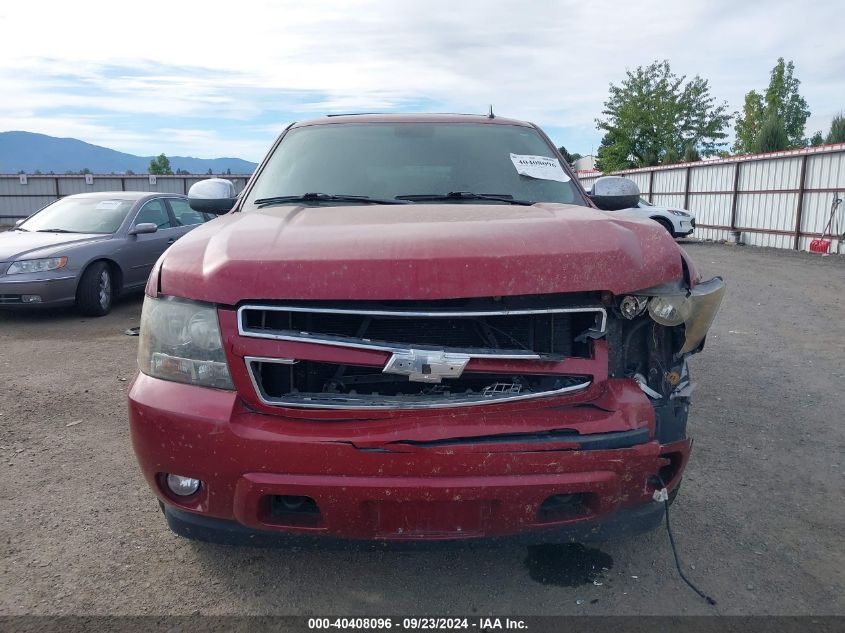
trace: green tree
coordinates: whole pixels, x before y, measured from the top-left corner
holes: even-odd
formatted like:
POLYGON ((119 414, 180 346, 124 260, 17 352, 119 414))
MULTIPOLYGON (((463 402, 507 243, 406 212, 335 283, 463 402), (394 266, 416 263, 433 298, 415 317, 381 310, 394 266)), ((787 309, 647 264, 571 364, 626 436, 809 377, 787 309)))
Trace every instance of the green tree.
POLYGON ((207 171, 207 175, 213 175, 213 173, 211 168, 210 167, 207 171))
POLYGON ((845 118, 841 113, 832 119, 830 130, 825 140, 826 143, 838 143, 845 142, 845 118))
MULTIPOLYGON (((630 154, 628 145, 617 130, 609 130, 603 138, 597 150, 596 163, 596 168, 601 171, 606 173, 619 170, 631 168, 637 165, 630 154)), ((639 164, 643 166, 656 164, 656 157, 652 160, 641 160, 639 164)))
POLYGON ((782 121, 789 143, 789 147, 801 147, 806 145, 806 140, 804 136, 806 122, 810 114, 806 100, 797 92, 801 82, 794 76, 794 65, 792 61, 785 63, 783 58, 779 58, 778 62, 772 71, 770 83, 765 96, 768 115, 776 114, 782 121))
POLYGON ((787 137, 788 147, 794 148, 806 146, 807 141, 804 136, 806 121, 811 114, 806 101, 799 93, 800 80, 794 77, 794 65, 792 61, 786 62, 780 57, 771 72, 769 85, 763 96, 753 90, 746 94, 745 102, 742 114, 737 116, 735 131, 736 135, 735 153, 749 153, 759 144, 757 136, 762 133, 763 124, 771 118, 779 118, 787 137))
POLYGON ((129 169, 127 171, 126 169, 125 175, 131 176, 136 174, 135 173, 133 170, 129 169))
POLYGON ((789 148, 789 138, 783 121, 776 116, 770 116, 762 124, 753 148, 754 153, 759 153, 777 151, 789 148))
POLYGON ((824 144, 824 138, 821 131, 817 131, 811 138, 809 142, 809 146, 819 146, 824 144))
POLYGON ((689 143, 684 147, 683 162, 695 162, 701 160, 701 156, 694 144, 689 143))
POLYGON ((597 155, 597 167, 606 172, 627 168, 653 165, 663 162, 668 152, 670 159, 680 156, 687 144, 693 144, 705 155, 711 155, 724 145, 725 131, 732 117, 727 112, 727 103, 717 104, 710 92, 709 82, 697 76, 689 80, 672 72, 668 60, 626 71, 626 78, 618 85, 610 84, 609 95, 602 112, 604 118, 596 120, 597 128, 606 132, 597 155))
POLYGON ((188 170, 182 169, 181 168, 176 170, 176 175, 190 175, 190 173, 188 170))
POLYGON ((571 165, 578 159, 582 158, 582 155, 578 153, 572 153, 568 152, 564 146, 560 146, 558 149, 559 151, 566 161, 568 163, 571 165))
POLYGON ((765 118, 765 110, 762 95, 753 90, 746 94, 742 113, 736 113, 735 134, 736 138, 733 151, 738 154, 745 154, 752 153, 762 124, 765 118))
POLYGON ((677 163, 681 161, 681 157, 677 150, 673 147, 669 147, 663 154, 661 158, 661 164, 668 165, 677 163))
POLYGON ((158 175, 172 175, 173 173, 169 160, 163 152, 158 157, 151 159, 149 166, 149 174, 158 175))

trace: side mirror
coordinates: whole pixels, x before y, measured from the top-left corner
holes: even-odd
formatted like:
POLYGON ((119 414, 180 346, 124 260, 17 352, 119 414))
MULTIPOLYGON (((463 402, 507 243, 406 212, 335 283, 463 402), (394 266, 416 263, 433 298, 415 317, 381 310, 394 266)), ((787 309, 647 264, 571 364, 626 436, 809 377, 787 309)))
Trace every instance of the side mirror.
POLYGON ((195 211, 221 215, 231 210, 235 204, 237 197, 234 184, 226 179, 212 178, 195 183, 190 188, 188 194, 189 205, 195 211))
POLYGON ((640 191, 636 183, 629 179, 618 176, 603 176, 594 181, 592 188, 588 191, 588 196, 599 209, 610 211, 625 209, 637 206, 640 196, 640 191))
POLYGON ((139 223, 132 227, 128 232, 129 235, 151 234, 157 232, 158 228, 155 223, 139 223))

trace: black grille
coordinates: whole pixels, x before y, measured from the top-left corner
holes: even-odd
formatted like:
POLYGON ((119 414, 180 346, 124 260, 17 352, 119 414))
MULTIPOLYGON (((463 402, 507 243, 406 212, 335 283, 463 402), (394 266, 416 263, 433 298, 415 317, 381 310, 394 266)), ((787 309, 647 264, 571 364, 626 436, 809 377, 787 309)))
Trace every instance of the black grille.
POLYGON ((22 303, 21 295, 4 294, 0 294, 0 304, 18 304, 22 303))
POLYGON ((487 402, 524 397, 587 386, 590 382, 588 377, 564 375, 544 375, 467 372, 457 378, 444 378, 442 382, 432 384, 410 381, 404 376, 382 373, 379 368, 308 361, 285 363, 253 359, 247 362, 261 399, 271 404, 282 404, 324 406, 339 405, 373 407, 407 407, 487 402))
POLYGON ((303 336, 313 338, 326 337, 340 341, 390 346, 493 352, 497 351, 524 352, 561 357, 588 357, 590 350, 587 338, 575 339, 587 330, 600 328, 603 313, 597 310, 579 312, 499 314, 416 315, 360 313, 348 314, 255 307, 247 307, 241 311, 242 334, 286 338, 303 336))
POLYGON ((238 308, 239 332, 242 336, 315 343, 325 346, 361 348, 390 352, 383 366, 367 366, 314 361, 303 357, 273 358, 245 358, 259 398, 268 404, 344 408, 455 406, 533 397, 578 390, 587 387, 592 380, 586 376, 549 374, 533 366, 533 362, 592 357, 592 339, 605 333, 606 314, 594 297, 581 297, 578 305, 538 297, 455 301, 327 304, 247 305, 238 308), (487 371, 466 368, 475 359, 498 359, 506 362, 491 366, 508 367, 507 361, 522 363, 515 374, 510 369, 487 371))

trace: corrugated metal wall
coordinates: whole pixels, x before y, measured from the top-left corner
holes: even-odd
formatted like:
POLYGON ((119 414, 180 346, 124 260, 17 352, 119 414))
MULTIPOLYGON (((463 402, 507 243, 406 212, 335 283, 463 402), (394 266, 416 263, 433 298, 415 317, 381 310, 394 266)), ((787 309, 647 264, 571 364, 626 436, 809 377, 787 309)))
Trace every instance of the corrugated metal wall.
MULTIPOLYGON (((739 231, 744 242, 753 245, 806 250, 812 238, 819 237, 828 220, 834 197, 845 198, 845 143, 759 155, 740 156, 719 160, 623 171, 617 173, 632 179, 639 185, 644 197, 661 206, 686 208, 696 215, 697 227, 694 235, 703 239, 726 240, 733 231, 739 231)), ((840 205, 833 228, 841 236, 845 231, 845 205, 840 205)), ((598 176, 592 171, 579 179, 588 189, 598 176)), ((831 251, 836 252, 838 244, 834 238, 831 251)))
MULTIPOLYGON (((22 184, 20 175, 0 175, 0 224, 9 224, 20 218, 26 217, 35 211, 63 196, 79 193, 101 191, 144 191, 182 194, 187 192, 191 185, 212 176, 193 175, 183 176, 156 176, 154 185, 148 175, 132 176, 94 175, 90 185, 86 181, 86 176, 55 175, 27 175, 26 184, 22 184)), ((233 181, 238 192, 244 188, 250 175, 227 175, 223 177, 233 181)))

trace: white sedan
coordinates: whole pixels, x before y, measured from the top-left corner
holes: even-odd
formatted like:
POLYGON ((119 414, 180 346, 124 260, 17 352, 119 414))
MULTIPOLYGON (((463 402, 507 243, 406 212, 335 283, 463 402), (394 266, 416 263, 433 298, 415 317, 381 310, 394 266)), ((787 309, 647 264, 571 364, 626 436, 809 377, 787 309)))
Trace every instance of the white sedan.
POLYGON ((656 206, 641 198, 636 208, 626 209, 622 212, 637 217, 653 219, 662 225, 675 238, 688 236, 695 230, 695 218, 693 214, 685 210, 656 206))

